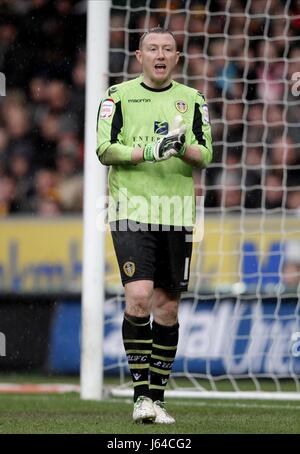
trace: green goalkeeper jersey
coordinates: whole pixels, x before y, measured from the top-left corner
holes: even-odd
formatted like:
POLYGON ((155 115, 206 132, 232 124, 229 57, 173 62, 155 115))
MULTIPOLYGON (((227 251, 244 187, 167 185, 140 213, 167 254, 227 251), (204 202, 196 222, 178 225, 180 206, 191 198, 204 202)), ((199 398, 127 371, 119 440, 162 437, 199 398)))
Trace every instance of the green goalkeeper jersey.
POLYGON ((146 86, 141 77, 110 87, 99 107, 97 126, 97 155, 102 163, 110 165, 108 181, 110 194, 109 221, 120 219, 128 219, 142 223, 192 227, 195 221, 195 198, 191 166, 178 157, 173 157, 167 160, 153 163, 146 162, 135 164, 131 163, 132 148, 139 147, 144 148, 145 144, 156 142, 171 130, 174 119, 177 115, 182 115, 186 128, 186 145, 198 144, 202 159, 202 168, 206 167, 212 159, 212 143, 207 104, 202 94, 196 90, 174 81, 167 88, 155 89, 146 86))

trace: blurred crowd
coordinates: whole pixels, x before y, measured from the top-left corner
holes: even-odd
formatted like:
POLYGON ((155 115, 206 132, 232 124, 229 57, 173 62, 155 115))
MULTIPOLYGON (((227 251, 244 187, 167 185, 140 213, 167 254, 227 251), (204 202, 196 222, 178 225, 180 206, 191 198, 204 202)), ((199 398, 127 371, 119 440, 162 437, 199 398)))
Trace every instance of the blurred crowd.
POLYGON ((82 178, 84 121, 85 77, 86 2, 66 0, 34 0, 28 1, 20 0, 0 1, 0 70, 6 76, 6 96, 0 97, 0 217, 11 213, 34 214, 53 216, 62 213, 78 212, 82 211, 82 178))
MULTIPOLYGON (((209 106, 214 144, 214 160, 205 174, 195 174, 198 184, 198 193, 205 193, 207 211, 252 212, 266 210, 271 213, 282 212, 300 216, 300 127, 300 83, 298 94, 293 87, 293 75, 300 71, 300 0, 294 0, 189 0, 112 0, 110 35, 110 85, 137 76, 141 69, 134 56, 140 36, 146 29, 160 25, 168 28, 175 34, 182 56, 174 78, 205 93, 209 106)), ((82 182, 84 119, 86 17, 86 2, 78 0, 0 0, 0 71, 6 75, 7 95, 0 98, 0 216, 12 213, 35 213, 48 216, 82 211, 82 182)))

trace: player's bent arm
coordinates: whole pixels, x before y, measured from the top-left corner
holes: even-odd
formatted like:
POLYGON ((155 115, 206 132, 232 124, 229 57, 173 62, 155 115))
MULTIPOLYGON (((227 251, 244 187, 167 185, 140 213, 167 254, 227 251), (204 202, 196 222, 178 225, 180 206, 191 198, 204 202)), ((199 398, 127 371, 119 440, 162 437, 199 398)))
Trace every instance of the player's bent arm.
POLYGON ((157 142, 146 144, 144 148, 136 147, 134 148, 123 145, 119 143, 110 144, 105 148, 100 146, 97 150, 97 155, 100 161, 104 165, 118 165, 131 164, 135 165, 146 161, 151 163, 168 159, 173 156, 177 155, 179 149, 183 148, 185 137, 181 132, 174 135, 171 133, 157 142))
POLYGON ((212 159, 212 148, 210 147, 206 148, 206 147, 202 145, 194 144, 195 145, 190 145, 186 146, 184 155, 183 155, 181 159, 188 164, 195 167, 206 168, 211 161, 212 159))
POLYGON ((189 145, 185 147, 184 153, 181 153, 181 159, 190 165, 202 168, 206 168, 212 159, 212 141, 211 128, 209 120, 208 109, 205 99, 202 94, 198 92, 195 105, 194 115, 192 129, 192 139, 189 145))
POLYGON ((101 163, 108 166, 111 165, 137 164, 144 161, 144 156, 143 149, 139 147, 134 148, 120 144, 120 143, 111 144, 105 148, 100 146, 97 150, 97 155, 101 163))
POLYGON ((156 142, 146 144, 143 149, 139 147, 132 148, 124 145, 118 141, 112 143, 98 136, 98 145, 97 154, 99 159, 102 164, 107 165, 137 164, 144 161, 153 163, 159 161, 170 159, 171 157, 184 152, 185 146, 185 129, 180 116, 180 125, 179 123, 179 118, 170 132, 165 136, 156 142))
POLYGON ((96 151, 98 158, 103 165, 116 165, 137 164, 143 161, 143 150, 139 147, 134 148, 125 144, 123 136, 123 122, 122 102, 116 85, 109 88, 100 104, 97 119, 97 149, 96 151))

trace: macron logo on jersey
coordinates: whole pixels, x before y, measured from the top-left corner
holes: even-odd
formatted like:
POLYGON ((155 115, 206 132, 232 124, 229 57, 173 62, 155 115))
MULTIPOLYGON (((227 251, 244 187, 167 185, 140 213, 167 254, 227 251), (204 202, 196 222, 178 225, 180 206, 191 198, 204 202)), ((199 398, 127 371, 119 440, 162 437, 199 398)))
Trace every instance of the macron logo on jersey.
POLYGON ((145 103, 151 102, 151 99, 145 98, 140 98, 138 99, 128 99, 128 103, 140 103, 147 102, 145 103))
POLYGON ((154 133, 162 135, 164 135, 168 134, 169 128, 169 126, 167 122, 163 122, 155 121, 154 124, 154 133))

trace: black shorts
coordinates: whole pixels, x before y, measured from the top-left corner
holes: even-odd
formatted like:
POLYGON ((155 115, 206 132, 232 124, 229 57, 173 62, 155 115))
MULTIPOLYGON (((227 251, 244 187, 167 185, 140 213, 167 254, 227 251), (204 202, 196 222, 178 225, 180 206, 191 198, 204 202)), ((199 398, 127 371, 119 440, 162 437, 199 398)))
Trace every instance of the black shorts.
POLYGON ((176 293, 186 291, 188 287, 192 249, 192 243, 191 239, 192 231, 183 227, 178 228, 171 226, 153 226, 146 224, 134 223, 136 231, 128 227, 127 220, 116 222, 110 224, 114 247, 118 262, 123 286, 127 283, 139 280, 150 280, 154 282, 154 287, 162 288, 168 291, 176 293))

